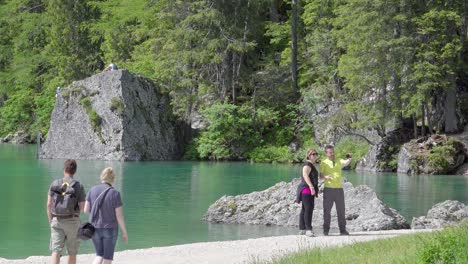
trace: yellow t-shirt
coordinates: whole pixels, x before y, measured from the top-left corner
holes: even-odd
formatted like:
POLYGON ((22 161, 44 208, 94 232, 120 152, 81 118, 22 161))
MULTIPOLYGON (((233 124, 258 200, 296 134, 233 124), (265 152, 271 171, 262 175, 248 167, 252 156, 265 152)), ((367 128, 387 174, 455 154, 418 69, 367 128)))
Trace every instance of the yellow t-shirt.
POLYGON ((336 161, 334 162, 327 158, 327 159, 323 160, 320 165, 320 173, 324 176, 330 175, 333 178, 330 180, 325 180, 325 187, 330 188, 343 188, 342 171, 341 160, 336 161))

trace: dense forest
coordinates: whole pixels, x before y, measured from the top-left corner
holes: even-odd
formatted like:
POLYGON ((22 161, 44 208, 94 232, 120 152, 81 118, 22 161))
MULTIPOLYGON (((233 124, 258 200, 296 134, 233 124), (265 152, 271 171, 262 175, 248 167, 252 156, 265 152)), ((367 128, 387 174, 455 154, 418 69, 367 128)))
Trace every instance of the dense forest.
POLYGON ((372 131, 382 138, 392 128, 405 126, 413 129, 415 137, 428 133, 455 132, 462 129, 468 118, 468 23, 466 19, 467 2, 459 0, 263 0, 115 0, 111 1, 23 0, 0 0, 0 137, 21 130, 33 135, 40 131, 46 136, 55 99, 55 89, 100 72, 110 61, 123 68, 151 79, 172 96, 174 114, 189 125, 202 115, 205 124, 187 149, 186 158, 217 159, 248 159, 258 161, 289 161, 302 158, 303 148, 328 142, 320 133, 339 133, 343 150, 365 154, 369 144, 375 144, 361 131, 372 131))

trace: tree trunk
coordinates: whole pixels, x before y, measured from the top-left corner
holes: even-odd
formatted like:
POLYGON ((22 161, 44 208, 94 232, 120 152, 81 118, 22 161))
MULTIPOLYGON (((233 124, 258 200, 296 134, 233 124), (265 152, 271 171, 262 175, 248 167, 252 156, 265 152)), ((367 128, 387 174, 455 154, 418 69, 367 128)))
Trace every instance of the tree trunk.
POLYGON ((414 138, 417 138, 418 137, 418 133, 417 122, 415 115, 412 115, 411 117, 413 122, 413 126, 414 138))
MULTIPOLYGON (((393 90, 395 98, 395 105, 397 113, 397 122, 396 126, 399 127, 403 127, 404 125, 404 121, 402 109, 401 90, 401 80, 394 65, 393 67, 392 72, 393 90)), ((394 39, 399 39, 401 35, 401 26, 399 22, 395 22, 397 23, 394 26, 394 39)), ((396 13, 399 14, 401 13, 400 6, 396 4, 396 13)))
POLYGON ((444 112, 445 126, 445 132, 448 133, 453 133, 458 131, 458 125, 456 111, 456 90, 454 77, 452 74, 451 79, 452 86, 451 88, 447 90, 445 100, 444 112))
POLYGON ((292 56, 291 60, 292 80, 292 86, 294 93, 295 98, 299 98, 299 94, 297 82, 297 67, 298 69, 297 62, 297 23, 298 19, 297 8, 297 0, 292 0, 292 56))
POLYGON ((432 111, 430 109, 429 105, 426 105, 427 113, 427 119, 428 131, 430 135, 434 134, 433 123, 432 111))
POLYGON ((278 0, 271 0, 270 11, 270 20, 273 22, 279 22, 278 5, 278 0))
POLYGON ((233 52, 232 55, 231 67, 232 67, 231 77, 231 81, 232 99, 232 103, 235 104, 236 104, 237 99, 236 88, 236 84, 235 86, 236 80, 235 81, 236 71, 235 63, 236 59, 236 53, 233 52))
MULTIPOLYGON (((240 71, 244 56, 245 51, 246 50, 242 51, 240 55, 239 54, 239 59, 237 67, 236 78, 234 82, 236 85, 237 87, 238 81, 240 78, 240 71)), ((244 48, 245 46, 247 41, 248 23, 248 14, 246 14, 244 22, 243 42, 244 48)), ((248 0, 247 5, 247 9, 250 9, 250 0, 248 0)))
POLYGON ((253 116, 252 118, 255 123, 256 115, 256 105, 257 101, 256 103, 257 87, 257 85, 254 81, 253 101, 253 116))
POLYGON ((421 136, 423 137, 426 136, 425 123, 425 109, 424 102, 421 106, 422 115, 421 120, 422 118, 421 136))

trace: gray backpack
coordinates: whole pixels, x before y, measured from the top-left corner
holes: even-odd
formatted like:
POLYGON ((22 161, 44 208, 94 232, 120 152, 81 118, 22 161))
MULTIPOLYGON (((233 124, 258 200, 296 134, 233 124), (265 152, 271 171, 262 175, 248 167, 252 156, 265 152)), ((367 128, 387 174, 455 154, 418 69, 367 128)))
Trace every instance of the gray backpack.
POLYGON ((52 201, 53 201, 51 210, 53 215, 62 216, 68 216, 76 214, 76 211, 79 211, 78 198, 77 193, 78 195, 78 188, 80 185, 78 181, 73 180, 69 183, 61 179, 58 180, 54 181, 50 189, 52 196, 52 201))

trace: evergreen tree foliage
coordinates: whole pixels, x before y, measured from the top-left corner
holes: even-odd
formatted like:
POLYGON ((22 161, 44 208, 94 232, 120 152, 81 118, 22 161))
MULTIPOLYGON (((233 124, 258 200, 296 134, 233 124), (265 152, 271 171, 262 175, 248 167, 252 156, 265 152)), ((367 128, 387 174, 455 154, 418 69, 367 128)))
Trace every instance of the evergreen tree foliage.
POLYGON ((87 0, 77 1, 55 0, 0 0, 0 137, 23 129, 32 135, 38 132, 47 133, 57 88, 99 72, 110 62, 155 81, 163 90, 171 95, 174 114, 190 125, 194 113, 202 113, 209 124, 192 143, 191 151, 207 159, 250 159, 260 161, 282 160, 287 161, 295 159, 288 146, 293 143, 312 145, 315 130, 319 127, 328 129, 323 133, 338 132, 345 135, 365 130, 377 131, 383 137, 389 128, 412 124, 421 126, 421 133, 430 132, 456 131, 464 122, 467 88, 467 55, 468 39, 465 1, 353 0, 194 0, 87 0), (300 94, 299 102, 291 74, 292 45, 293 5, 297 10, 297 84, 300 94))

